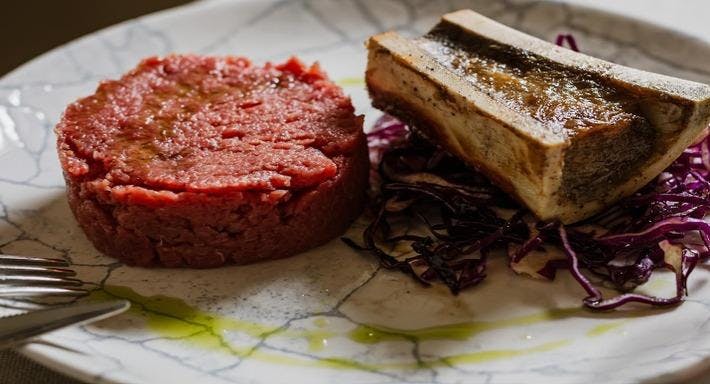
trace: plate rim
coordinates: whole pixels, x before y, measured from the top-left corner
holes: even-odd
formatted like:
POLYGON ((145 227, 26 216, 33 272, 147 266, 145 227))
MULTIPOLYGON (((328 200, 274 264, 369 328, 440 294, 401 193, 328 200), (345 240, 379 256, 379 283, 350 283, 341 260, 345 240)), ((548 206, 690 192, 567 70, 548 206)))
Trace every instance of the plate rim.
MULTIPOLYGON (((281 1, 304 2, 309 0, 200 0, 172 7, 125 20, 85 34, 42 53, 19 65, 0 77, 0 84, 12 77, 17 73, 53 54, 98 35, 120 29, 132 23, 149 20, 154 21, 167 16, 174 17, 185 16, 197 11, 209 12, 209 8, 217 8, 221 6, 242 6, 249 3, 262 3, 266 1, 274 3, 281 1)), ((44 350, 46 348, 59 348, 49 343, 35 343, 31 342, 13 351, 45 367, 60 375, 83 382, 92 382, 98 379, 103 383, 116 384, 121 383, 106 377, 101 377, 79 365, 66 363, 60 359, 54 358, 52 353, 44 350)), ((568 2, 564 0, 521 0, 521 2, 557 4, 578 12, 587 13, 594 13, 604 17, 609 17, 622 21, 628 21, 641 25, 645 28, 650 28, 666 32, 684 41, 690 41, 705 46, 710 52, 710 40, 695 35, 682 30, 661 24, 648 19, 625 15, 612 10, 604 9, 602 5, 598 7, 568 2)), ((710 354, 699 361, 680 369, 641 382, 644 383, 657 383, 680 382, 701 378, 710 372, 710 354)), ((22 83, 17 83, 17 87, 22 87, 22 83)))

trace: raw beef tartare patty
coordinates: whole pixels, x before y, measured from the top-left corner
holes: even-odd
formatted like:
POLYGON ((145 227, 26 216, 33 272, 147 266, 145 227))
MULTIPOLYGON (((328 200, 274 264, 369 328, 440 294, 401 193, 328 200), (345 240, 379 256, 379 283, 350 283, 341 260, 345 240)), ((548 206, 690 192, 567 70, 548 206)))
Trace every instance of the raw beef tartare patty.
POLYGON ((321 244, 342 233, 359 214, 364 203, 369 166, 361 116, 356 116, 350 100, 316 65, 307 67, 294 58, 281 65, 254 66, 245 58, 175 55, 162 58, 147 58, 119 80, 102 82, 94 94, 68 106, 56 128, 60 161, 64 171, 69 203, 79 224, 98 250, 134 266, 213 267, 229 263, 244 263, 289 256, 321 244))

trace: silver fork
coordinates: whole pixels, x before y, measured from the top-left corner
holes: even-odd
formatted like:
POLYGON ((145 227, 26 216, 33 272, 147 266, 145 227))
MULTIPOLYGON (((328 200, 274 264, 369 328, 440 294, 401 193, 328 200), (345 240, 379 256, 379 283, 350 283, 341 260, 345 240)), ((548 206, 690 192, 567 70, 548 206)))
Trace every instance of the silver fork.
POLYGON ((80 288, 84 283, 80 280, 73 277, 77 274, 69 268, 69 263, 62 259, 7 255, 0 254, 0 298, 21 298, 45 296, 82 296, 88 294, 88 290, 80 288))
MULTIPOLYGON (((6 255, 0 254, 0 299, 10 299, 52 296, 80 296, 88 294, 88 290, 80 288, 83 284, 81 280, 74 278, 76 274, 65 260, 59 259, 6 255)), ((15 315, 0 317, 0 350, 18 346, 42 334, 66 327, 100 320, 124 312, 130 307, 130 302, 123 300, 113 300, 108 302, 85 302, 66 305, 52 306, 15 315)))

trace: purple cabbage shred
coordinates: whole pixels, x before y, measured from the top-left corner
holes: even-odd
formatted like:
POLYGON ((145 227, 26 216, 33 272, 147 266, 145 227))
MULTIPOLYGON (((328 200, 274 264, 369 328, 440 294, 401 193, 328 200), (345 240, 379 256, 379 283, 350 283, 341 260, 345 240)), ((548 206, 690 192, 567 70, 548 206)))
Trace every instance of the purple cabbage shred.
MULTIPOLYGON (((564 225, 554 222, 540 222, 478 172, 436 146, 395 118, 386 115, 379 119, 368 136, 371 161, 377 166, 373 171, 373 219, 363 234, 363 247, 350 239, 343 239, 350 247, 369 252, 377 257, 384 268, 401 270, 426 286, 438 281, 444 283, 454 295, 486 279, 486 263, 493 250, 508 253, 510 267, 516 272, 552 280, 560 269, 566 269, 585 291, 584 306, 596 310, 611 310, 632 302, 662 307, 680 304, 687 294, 687 280, 696 265, 710 259, 710 224, 703 219, 710 213, 710 139, 707 135, 691 146, 657 178, 634 194, 591 218, 573 225, 564 225), (660 298, 635 292, 635 288, 647 282, 655 271, 662 269, 675 272, 676 290, 674 297, 660 298), (613 287, 619 294, 608 299, 603 296, 600 286, 613 287)), ((577 51, 576 40, 570 35, 559 35, 556 42, 577 51)))
POLYGON ((566 47, 576 52, 580 52, 578 48, 578 46, 576 40, 573 35, 569 34, 558 34, 556 38, 556 45, 563 47, 566 47))

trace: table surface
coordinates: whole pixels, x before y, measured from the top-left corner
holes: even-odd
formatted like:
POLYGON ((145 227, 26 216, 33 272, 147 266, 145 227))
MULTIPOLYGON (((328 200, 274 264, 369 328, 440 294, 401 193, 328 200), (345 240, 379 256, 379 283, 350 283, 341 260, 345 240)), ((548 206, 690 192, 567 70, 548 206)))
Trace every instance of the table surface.
POLYGON ((7 1, 2 4, 3 13, 13 17, 4 17, 0 25, 0 37, 3 53, 0 57, 0 76, 27 61, 55 47, 86 34, 119 22, 162 9, 190 2, 191 0, 132 0, 110 1, 80 0, 62 1, 25 0, 21 1, 7 1), (22 31, 22 37, 18 39, 18 31, 22 31))
MULTIPOLYGON (((710 42, 710 24, 707 20, 707 16, 710 12, 710 1, 702 0, 563 0, 568 2, 616 12, 646 20, 670 28, 680 30, 710 42)), ((129 1, 115 2, 121 6, 115 6, 108 12, 104 9, 102 18, 88 22, 80 14, 74 13, 78 6, 64 7, 68 2, 59 2, 63 8, 48 12, 53 20, 64 20, 63 24, 58 26, 60 30, 45 31, 34 35, 38 40, 51 35, 51 39, 33 42, 31 37, 23 38, 20 44, 29 45, 16 53, 11 60, 0 61, 0 74, 7 71, 18 57, 31 58, 37 49, 47 49, 76 37, 120 20, 133 17, 149 11, 188 2, 184 0, 162 0, 157 2, 129 1), (71 26, 62 31, 61 26, 71 26)), ((1 352, 0 357, 0 384, 28 384, 33 383, 56 384, 80 384, 78 382, 51 371, 14 352, 1 352)), ((692 382, 703 383, 710 383, 710 371, 704 376, 698 378, 692 382)), ((38 25, 35 20, 25 19, 24 23, 38 25)), ((12 22, 19 25, 22 21, 21 16, 12 22)), ((104 8, 105 2, 98 2, 99 6, 104 8)), ((77 3, 89 3, 84 0, 77 3)), ((7 45, 3 43, 3 48, 7 49, 7 45)), ((7 32, 0 35, 8 36, 7 32)))

